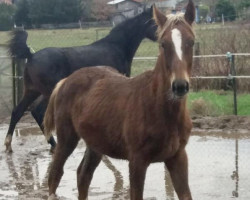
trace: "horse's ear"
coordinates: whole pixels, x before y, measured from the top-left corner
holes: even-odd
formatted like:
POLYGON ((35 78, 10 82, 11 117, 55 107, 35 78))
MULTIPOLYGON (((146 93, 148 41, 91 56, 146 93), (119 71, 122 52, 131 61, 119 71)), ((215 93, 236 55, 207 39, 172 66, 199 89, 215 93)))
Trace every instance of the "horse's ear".
POLYGON ((194 4, 192 0, 189 0, 188 4, 186 8, 185 17, 185 19, 190 25, 194 22, 195 18, 195 8, 194 4))
POLYGON ((150 8, 150 12, 153 17, 153 11, 155 4, 152 4, 150 8))
POLYGON ((160 12, 156 7, 157 6, 153 5, 153 17, 157 25, 162 28, 164 25, 167 19, 165 15, 160 12))

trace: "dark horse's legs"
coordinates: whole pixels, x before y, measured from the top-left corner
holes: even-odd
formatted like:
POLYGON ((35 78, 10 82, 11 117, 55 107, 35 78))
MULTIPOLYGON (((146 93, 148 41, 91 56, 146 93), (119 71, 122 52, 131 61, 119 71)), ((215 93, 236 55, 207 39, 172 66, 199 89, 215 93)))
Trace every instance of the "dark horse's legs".
POLYGON ((35 99, 41 94, 35 91, 26 91, 21 101, 20 102, 12 112, 11 119, 8 131, 6 137, 5 142, 6 148, 6 152, 12 152, 11 141, 12 143, 12 138, 15 127, 17 123, 23 115, 25 111, 26 111, 29 105, 35 101, 35 99))
MULTIPOLYGON (((40 95, 40 93, 35 91, 27 90, 29 91, 26 91, 21 101, 20 102, 12 112, 11 119, 8 131, 6 137, 5 142, 6 148, 6 152, 12 152, 11 141, 12 143, 12 138, 14 131, 16 125, 27 109, 40 95)), ((47 99, 42 99, 42 101, 39 101, 39 103, 33 107, 31 113, 41 129, 43 132, 43 120, 44 114, 46 110, 48 101, 47 99)), ((52 153, 56 145, 56 143, 53 137, 52 135, 48 142, 51 146, 51 151, 52 153)))
POLYGON ((77 181, 79 196, 79 200, 83 200, 87 199, 89 186, 93 176, 94 172, 96 168, 99 164, 101 160, 102 156, 102 155, 95 152, 89 148, 87 147, 85 154, 77 170, 77 181))
POLYGON ((191 194, 188 183, 188 162, 186 152, 184 148, 183 150, 177 153, 177 155, 169 160, 165 161, 165 163, 169 171, 173 184, 174 187, 179 199, 182 200, 192 200, 191 194))
MULTIPOLYGON (((33 117, 36 121, 38 124, 40 128, 43 132, 44 134, 43 120, 45 112, 47 107, 48 101, 47 99, 43 98, 39 103, 32 108, 31 113, 33 117)), ((55 148, 56 144, 56 143, 53 136, 51 136, 49 140, 48 141, 48 142, 51 146, 51 152, 53 152, 55 148)))

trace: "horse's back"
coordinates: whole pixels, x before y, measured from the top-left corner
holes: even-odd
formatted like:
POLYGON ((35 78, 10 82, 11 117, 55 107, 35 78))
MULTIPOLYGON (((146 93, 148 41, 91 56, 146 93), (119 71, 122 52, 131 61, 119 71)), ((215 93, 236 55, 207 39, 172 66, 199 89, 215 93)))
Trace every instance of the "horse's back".
MULTIPOLYGON (((86 102, 85 97, 95 86, 97 82, 103 79, 108 78, 115 76, 123 76, 118 73, 118 71, 110 67, 104 66, 99 66, 95 67, 90 67, 82 68, 76 71, 68 77, 60 90, 58 94, 60 101, 59 100, 58 104, 63 106, 68 105, 74 110, 74 106, 70 105, 82 106, 82 102, 86 102)), ((78 110, 81 108, 77 109, 78 110)))
POLYGON ((63 49, 65 55, 71 67, 72 72, 79 69, 83 67, 107 66, 109 66, 116 69, 121 73, 123 74, 127 72, 127 69, 126 58, 123 52, 115 45, 103 43, 96 43, 98 44, 93 44, 85 46, 74 47, 66 48, 63 49))

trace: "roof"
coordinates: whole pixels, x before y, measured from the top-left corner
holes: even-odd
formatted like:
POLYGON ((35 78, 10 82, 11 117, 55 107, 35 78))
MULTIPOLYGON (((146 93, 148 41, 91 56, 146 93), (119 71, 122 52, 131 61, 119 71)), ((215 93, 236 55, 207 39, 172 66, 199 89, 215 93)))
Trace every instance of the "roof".
POLYGON ((12 1, 10 0, 0 0, 0 3, 12 4, 12 1))
POLYGON ((126 0, 114 0, 109 2, 106 4, 113 5, 114 5, 122 2, 126 0))
MULTIPOLYGON (((118 4, 125 1, 129 1, 127 0, 114 0, 110 1, 106 4, 113 5, 118 4)), ((143 0, 129 0, 137 3, 139 3, 143 2, 143 0)))

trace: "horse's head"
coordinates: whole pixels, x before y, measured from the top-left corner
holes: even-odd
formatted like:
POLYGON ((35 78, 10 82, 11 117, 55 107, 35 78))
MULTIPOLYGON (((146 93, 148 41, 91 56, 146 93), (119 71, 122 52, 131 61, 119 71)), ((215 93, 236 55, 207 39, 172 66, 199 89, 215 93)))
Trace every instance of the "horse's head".
POLYGON ((154 18, 158 27, 157 34, 158 32, 158 39, 160 46, 160 54, 164 62, 164 67, 166 67, 168 78, 169 76, 172 91, 175 97, 183 97, 189 90, 189 80, 191 72, 192 65, 193 51, 194 39, 195 37, 191 26, 194 21, 195 15, 195 9, 192 0, 189 0, 186 10, 185 14, 170 15, 166 16, 160 12, 154 6, 154 18))
POLYGON ((146 20, 145 23, 145 37, 153 41, 156 41, 157 40, 157 36, 156 32, 157 30, 157 26, 154 20, 153 19, 153 9, 154 9, 152 5, 151 8, 148 9, 142 13, 143 18, 142 19, 146 20))

